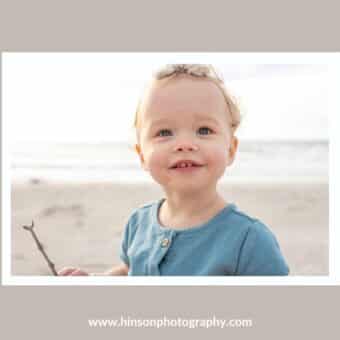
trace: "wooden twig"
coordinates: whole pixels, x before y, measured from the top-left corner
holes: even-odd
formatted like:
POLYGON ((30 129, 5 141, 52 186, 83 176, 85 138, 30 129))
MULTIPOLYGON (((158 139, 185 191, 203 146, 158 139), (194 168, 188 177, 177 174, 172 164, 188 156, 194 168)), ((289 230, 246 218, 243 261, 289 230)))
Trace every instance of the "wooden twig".
POLYGON ((55 267, 54 263, 50 260, 45 251, 34 230, 33 231, 34 225, 34 223, 33 220, 31 226, 23 226, 24 229, 31 232, 33 238, 39 250, 43 255, 48 264, 48 265, 51 270, 53 274, 53 275, 58 276, 58 274, 55 268, 55 267))

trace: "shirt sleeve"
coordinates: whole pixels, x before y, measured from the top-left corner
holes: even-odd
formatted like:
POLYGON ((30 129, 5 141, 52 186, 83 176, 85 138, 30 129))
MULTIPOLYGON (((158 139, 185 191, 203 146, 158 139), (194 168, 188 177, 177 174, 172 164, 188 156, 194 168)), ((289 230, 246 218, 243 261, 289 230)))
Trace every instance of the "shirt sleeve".
POLYGON ((130 263, 128 253, 129 246, 132 242, 133 232, 132 227, 133 229, 133 215, 132 215, 127 223, 123 232, 120 250, 119 256, 122 261, 128 266, 130 266, 130 263))
POLYGON ((129 259, 127 254, 128 246, 129 225, 128 223, 125 227, 123 234, 120 250, 119 256, 122 261, 128 266, 129 266, 129 259))
POLYGON ((273 276, 280 275, 284 276, 289 274, 289 267, 285 261, 275 236, 265 225, 258 221, 256 221, 249 229, 246 236, 240 251, 236 273, 236 275, 255 276, 273 276))

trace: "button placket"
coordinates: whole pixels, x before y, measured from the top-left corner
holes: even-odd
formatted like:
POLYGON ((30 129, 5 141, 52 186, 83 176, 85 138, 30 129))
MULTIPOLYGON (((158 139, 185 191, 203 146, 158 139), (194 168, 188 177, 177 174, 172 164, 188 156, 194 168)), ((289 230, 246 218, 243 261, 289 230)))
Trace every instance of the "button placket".
POLYGON ((164 237, 161 241, 160 243, 162 248, 166 248, 168 247, 170 243, 170 239, 168 237, 164 237))
POLYGON ((160 270, 159 268, 171 245, 173 238, 175 234, 173 231, 164 231, 166 232, 162 232, 162 233, 158 239, 157 243, 157 250, 155 254, 156 255, 157 253, 157 256, 152 260, 154 260, 150 267, 150 275, 160 275, 160 270))

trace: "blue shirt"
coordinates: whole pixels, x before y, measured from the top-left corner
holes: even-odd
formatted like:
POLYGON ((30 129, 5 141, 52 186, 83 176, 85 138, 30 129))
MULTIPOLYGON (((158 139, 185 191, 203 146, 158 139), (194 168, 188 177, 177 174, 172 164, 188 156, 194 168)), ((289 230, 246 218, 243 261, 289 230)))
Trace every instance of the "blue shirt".
POLYGON ((174 276, 239 275, 288 275, 289 269, 280 250, 279 245, 273 233, 262 222, 239 211, 235 204, 229 204, 221 211, 206 223, 194 227, 177 229, 167 228, 160 225, 158 219, 158 210, 164 199, 145 205, 134 211, 125 227, 120 254, 120 258, 129 266, 128 275, 157 275, 174 276))

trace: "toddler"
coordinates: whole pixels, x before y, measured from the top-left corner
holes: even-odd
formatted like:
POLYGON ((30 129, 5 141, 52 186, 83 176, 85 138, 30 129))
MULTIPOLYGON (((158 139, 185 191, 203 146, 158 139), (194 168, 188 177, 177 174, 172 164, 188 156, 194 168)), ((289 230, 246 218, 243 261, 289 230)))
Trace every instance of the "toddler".
POLYGON ((234 203, 226 202, 217 191, 217 183, 227 167, 233 163, 238 145, 235 132, 240 123, 240 115, 238 107, 226 90, 222 79, 211 65, 182 64, 178 65, 168 65, 156 72, 138 106, 135 119, 137 141, 136 148, 142 166, 164 190, 164 198, 136 209, 130 217, 124 231, 120 255, 122 264, 102 274, 90 274, 78 268, 64 268, 58 275, 173 275, 288 275, 289 269, 280 250, 277 240, 269 228, 260 221, 240 211, 234 203))

